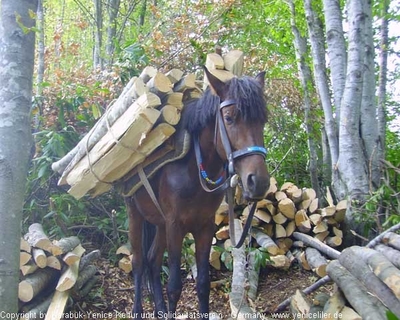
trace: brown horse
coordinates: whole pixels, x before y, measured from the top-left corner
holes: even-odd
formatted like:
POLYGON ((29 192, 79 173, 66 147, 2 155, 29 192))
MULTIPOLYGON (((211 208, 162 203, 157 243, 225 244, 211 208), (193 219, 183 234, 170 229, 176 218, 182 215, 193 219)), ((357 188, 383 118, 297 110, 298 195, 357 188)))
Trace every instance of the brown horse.
POLYGON ((158 209, 143 186, 132 196, 125 199, 129 217, 130 239, 133 250, 133 271, 135 290, 133 317, 141 319, 147 316, 143 314, 141 294, 144 273, 146 270, 155 305, 155 316, 161 318, 173 318, 182 289, 181 272, 180 273, 182 243, 184 236, 191 232, 195 241, 195 251, 198 274, 196 281, 196 286, 199 303, 199 318, 208 318, 210 285, 209 272, 209 256, 212 240, 215 230, 214 215, 224 196, 224 191, 229 184, 229 179, 235 172, 239 177, 244 197, 250 201, 257 201, 263 198, 269 186, 269 177, 265 163, 266 151, 263 146, 263 131, 267 118, 266 104, 263 92, 264 82, 264 73, 260 73, 256 78, 245 77, 232 79, 224 83, 204 69, 209 82, 209 87, 201 97, 185 104, 183 111, 180 129, 188 131, 191 135, 191 144, 190 149, 184 158, 165 165, 149 180, 159 205, 158 209), (169 280, 167 285, 168 309, 163 298, 160 274, 164 250, 168 251, 169 280), (145 230, 150 224, 155 226, 155 233, 151 238, 152 244, 146 248, 144 238, 145 230))

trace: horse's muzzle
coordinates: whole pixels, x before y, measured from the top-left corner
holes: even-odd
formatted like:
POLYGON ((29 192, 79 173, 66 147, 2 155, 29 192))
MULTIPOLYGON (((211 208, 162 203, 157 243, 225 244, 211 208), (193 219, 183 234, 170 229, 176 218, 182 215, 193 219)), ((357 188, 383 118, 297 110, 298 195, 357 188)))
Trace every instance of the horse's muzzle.
POLYGON ((265 198, 267 190, 269 189, 270 181, 268 173, 264 174, 248 173, 246 177, 242 177, 243 191, 243 195, 246 200, 251 201, 257 201, 265 198))

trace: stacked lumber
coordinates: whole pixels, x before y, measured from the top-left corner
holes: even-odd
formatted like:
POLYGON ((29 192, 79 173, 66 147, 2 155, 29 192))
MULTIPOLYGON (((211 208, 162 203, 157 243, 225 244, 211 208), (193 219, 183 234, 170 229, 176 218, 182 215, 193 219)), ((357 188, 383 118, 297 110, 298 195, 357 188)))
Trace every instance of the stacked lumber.
POLYGON ((79 299, 86 296, 98 280, 96 276, 97 268, 91 263, 100 257, 100 251, 96 250, 84 255, 85 251, 78 237, 73 236, 51 241, 45 233, 41 224, 35 223, 29 226, 27 233, 21 238, 20 249, 20 268, 21 278, 19 284, 19 290, 18 294, 21 307, 20 311, 28 318, 35 315, 42 315, 46 314, 46 319, 61 319, 68 299, 79 299))
MULTIPOLYGON (((312 313, 318 312, 326 318, 332 319, 336 318, 349 319, 387 319, 388 310, 396 316, 400 318, 400 236, 390 230, 377 237, 378 241, 373 240, 364 247, 354 246, 344 249, 341 253, 337 252, 334 256, 327 252, 325 253, 333 259, 326 267, 327 278, 334 282, 336 289, 332 296, 324 299, 324 303, 319 303, 319 308, 315 308, 315 302, 311 303, 305 294, 310 293, 319 286, 316 286, 311 290, 306 289, 302 292, 298 291, 294 296, 279 305, 277 311, 281 311, 285 306, 290 304, 291 312, 312 313)), ((390 229, 400 229, 400 223, 390 229)), ((310 317, 315 318, 315 314, 310 317)), ((311 244, 316 247, 315 243, 311 244)))
MULTIPOLYGON (((251 236, 259 246, 269 253, 272 267, 288 269, 293 261, 297 261, 307 270, 314 270, 318 276, 322 277, 326 275, 326 268, 328 261, 319 251, 307 247, 307 240, 321 242, 324 247, 334 248, 339 247, 342 243, 343 234, 341 228, 347 206, 346 200, 334 204, 328 192, 327 197, 328 206, 320 207, 316 192, 311 188, 299 188, 291 182, 286 182, 279 189, 275 179, 271 178, 271 183, 265 199, 259 201, 252 222, 251 236)), ((226 242, 229 238, 229 222, 227 217, 228 205, 223 202, 216 214, 215 222, 218 227, 215 236, 218 242, 226 242)), ((242 208, 239 204, 234 210, 240 213, 240 218, 244 224, 249 216, 249 207, 242 208)), ((236 203, 243 204, 242 200, 236 198, 236 203)))
POLYGON ((175 133, 175 127, 179 122, 184 100, 192 96, 198 96, 201 90, 197 87, 194 74, 183 75, 183 72, 177 69, 173 69, 164 74, 153 67, 147 66, 138 77, 133 77, 125 87, 118 99, 113 103, 86 136, 63 158, 52 164, 53 170, 61 174, 59 185, 69 184, 71 188, 67 191, 78 199, 87 194, 94 197, 110 190, 113 184, 126 175, 156 149, 163 145, 175 133))

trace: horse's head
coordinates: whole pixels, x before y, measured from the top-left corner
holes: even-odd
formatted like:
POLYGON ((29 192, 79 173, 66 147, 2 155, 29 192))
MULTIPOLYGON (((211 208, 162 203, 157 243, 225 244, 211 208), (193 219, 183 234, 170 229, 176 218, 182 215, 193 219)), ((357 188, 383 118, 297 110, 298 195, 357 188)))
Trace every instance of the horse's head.
POLYGON ((218 128, 216 140, 216 145, 217 151, 221 158, 229 161, 231 166, 231 170, 238 174, 243 188, 243 195, 248 200, 259 200, 264 198, 269 186, 270 180, 265 161, 266 151, 264 148, 263 129, 267 119, 266 112, 266 105, 263 91, 265 72, 261 73, 254 78, 245 77, 241 78, 234 78, 225 83, 214 76, 205 68, 205 70, 211 90, 220 97, 220 105, 217 115, 216 125, 218 128))

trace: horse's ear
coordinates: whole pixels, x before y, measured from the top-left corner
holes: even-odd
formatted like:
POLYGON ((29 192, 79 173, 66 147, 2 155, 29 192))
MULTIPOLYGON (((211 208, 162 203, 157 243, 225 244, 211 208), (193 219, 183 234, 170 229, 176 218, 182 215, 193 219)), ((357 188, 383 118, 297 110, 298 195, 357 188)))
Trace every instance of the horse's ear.
POLYGON ((260 84, 262 88, 264 88, 265 82, 265 76, 266 72, 264 71, 263 71, 259 73, 255 78, 256 81, 260 84))
POLYGON ((204 66, 203 67, 204 71, 209 83, 210 88, 212 92, 220 97, 222 101, 225 97, 226 91, 226 84, 222 81, 216 77, 204 66))

